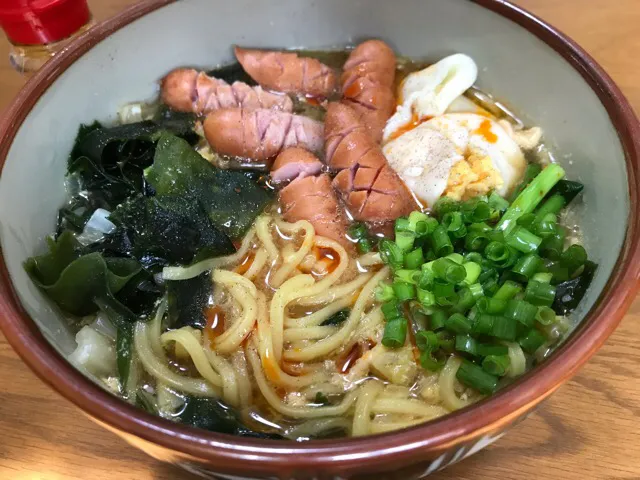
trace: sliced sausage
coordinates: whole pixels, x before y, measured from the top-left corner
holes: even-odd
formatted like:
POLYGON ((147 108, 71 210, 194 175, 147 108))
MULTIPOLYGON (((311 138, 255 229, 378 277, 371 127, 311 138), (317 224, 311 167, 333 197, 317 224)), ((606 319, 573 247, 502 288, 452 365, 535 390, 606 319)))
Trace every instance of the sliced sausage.
POLYGON ((319 175, 296 179, 280 191, 279 199, 283 210, 283 216, 286 221, 293 222, 300 220, 308 220, 314 227, 316 234, 330 238, 349 248, 350 244, 346 236, 348 221, 332 187, 331 180, 328 174, 319 175))
POLYGON ((215 151, 222 154, 263 161, 273 158, 286 148, 298 146, 311 151, 320 151, 323 144, 323 124, 309 118, 279 111, 263 109, 249 110, 238 108, 217 110, 208 115, 204 123, 204 131, 206 139, 215 151))
POLYGON ((319 174, 323 167, 323 163, 312 153, 307 150, 297 147, 292 147, 284 150, 278 155, 271 169, 271 178, 273 182, 278 183, 295 180, 297 178, 302 178, 319 174))
POLYGON ((360 122, 357 113, 350 107, 342 103, 331 102, 328 107, 325 122, 325 149, 327 165, 338 173, 332 184, 341 195, 351 214, 356 220, 375 222, 387 222, 409 213, 417 207, 413 197, 397 174, 388 164, 379 145, 371 138, 366 129, 360 122))
POLYGON ((393 87, 395 77, 396 57, 392 49, 384 42, 380 40, 370 40, 362 43, 353 50, 344 66, 344 71, 341 79, 343 95, 343 102, 353 108, 359 119, 376 142, 380 142, 382 138, 382 132, 387 121, 395 109, 396 103, 393 87))
POLYGON ((268 92, 264 90, 259 86, 252 87, 242 82, 234 82, 231 86, 223 80, 214 78, 193 69, 176 69, 168 74, 161 82, 161 97, 164 103, 176 110, 204 115, 216 110, 226 108, 240 107, 250 110, 262 108, 291 112, 293 108, 292 100, 286 95, 268 92))
POLYGON ((248 49, 235 47, 236 58, 250 76, 258 83, 267 89, 290 93, 298 93, 315 97, 328 97, 335 90, 336 78, 333 70, 316 59, 305 57, 300 57, 294 53, 248 49))

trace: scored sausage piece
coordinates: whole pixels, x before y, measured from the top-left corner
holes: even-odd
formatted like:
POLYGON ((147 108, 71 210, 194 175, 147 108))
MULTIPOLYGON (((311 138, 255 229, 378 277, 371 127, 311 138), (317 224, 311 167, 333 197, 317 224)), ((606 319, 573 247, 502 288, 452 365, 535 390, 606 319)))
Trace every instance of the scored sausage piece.
POLYGON ((240 107, 250 110, 262 108, 291 112, 293 108, 293 102, 287 95, 268 92, 257 86, 252 87, 242 82, 237 81, 230 85, 223 80, 214 78, 193 69, 181 69, 172 70, 161 82, 161 97, 164 103, 176 110, 186 112, 192 112, 198 115, 205 115, 213 111, 226 108, 240 107))
POLYGON ((405 185, 396 173, 389 165, 380 147, 369 135, 366 129, 360 122, 358 116, 354 110, 345 104, 332 102, 328 107, 325 122, 325 149, 327 166, 338 172, 333 182, 334 187, 339 192, 353 217, 358 221, 388 222, 408 214, 418 206, 405 185))
POLYGON ((395 77, 396 57, 392 49, 384 42, 380 40, 369 40, 360 44, 353 50, 344 66, 344 71, 341 78, 343 97, 343 102, 353 108, 358 118, 367 129, 372 138, 377 142, 381 142, 384 126, 396 107, 396 102, 393 87, 395 77))
POLYGON ((352 246, 346 236, 348 221, 332 187, 331 180, 328 174, 319 175, 296 179, 280 191, 279 198, 283 211, 283 217, 286 221, 293 222, 300 220, 308 220, 314 227, 317 234, 335 240, 347 248, 352 246))
POLYGON ((328 97, 335 90, 336 78, 333 70, 316 59, 305 57, 300 57, 294 53, 249 49, 235 47, 235 54, 237 59, 247 73, 258 83, 267 89, 290 93, 298 93, 314 97, 328 97))
POLYGON ((284 149, 277 157, 271 169, 271 178, 274 183, 279 183, 287 181, 292 181, 298 178, 302 178, 319 174, 323 167, 323 163, 312 153, 302 148, 296 147, 284 149))
POLYGON ((216 110, 207 116, 204 123, 204 135, 211 146, 217 153, 262 161, 269 160, 277 155, 284 149, 297 146, 314 152, 322 150, 323 140, 323 123, 298 115, 268 109, 247 110, 239 108, 216 110))

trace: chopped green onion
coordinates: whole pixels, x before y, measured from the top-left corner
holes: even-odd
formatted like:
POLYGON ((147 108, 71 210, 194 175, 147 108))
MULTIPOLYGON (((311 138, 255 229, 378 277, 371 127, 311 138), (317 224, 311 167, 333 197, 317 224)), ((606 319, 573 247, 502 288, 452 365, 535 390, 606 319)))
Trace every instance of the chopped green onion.
POLYGON ((422 273, 421 270, 398 269, 394 273, 395 279, 404 282, 414 284, 418 283, 419 280, 422 273))
POLYGON ((433 247, 436 257, 443 257, 452 253, 454 249, 448 234, 445 228, 441 224, 434 229, 431 239, 433 247))
POLYGON ((493 326, 497 319, 502 317, 494 315, 485 314, 481 314, 476 317, 473 327, 473 333, 478 334, 485 334, 487 335, 491 333, 493 329, 493 326))
POLYGON ((509 201, 500 196, 495 190, 489 196, 488 201, 489 207, 493 210, 500 212, 500 213, 506 210, 509 206, 509 201))
POLYGON ((586 263, 587 259, 587 255, 586 251, 583 246, 576 244, 570 246, 561 254, 560 259, 560 263, 567 268, 571 276, 575 272, 586 263))
POLYGON ((468 261, 462 265, 466 272, 466 275, 463 281, 465 284, 469 285, 473 284, 477 282, 482 270, 481 266, 477 263, 468 261))
POLYGON ((550 283, 553 278, 553 273, 547 272, 539 272, 541 273, 537 273, 530 279, 541 283, 550 283))
POLYGON ((416 292, 415 285, 401 281, 397 280, 393 282, 392 286, 397 299, 401 302, 410 300, 416 298, 416 292))
POLYGON ((491 336, 498 338, 498 339, 512 341, 516 339, 517 331, 517 323, 512 319, 501 316, 496 316, 494 320, 491 332, 490 331, 491 336))
POLYGON ((544 283, 548 283, 559 284, 569 280, 570 278, 569 272, 567 268, 562 266, 559 261, 552 261, 547 263, 546 268, 547 272, 544 272, 552 275, 551 282, 543 282, 544 281, 535 277, 540 274, 535 274, 533 280, 539 281, 544 283))
POLYGON ((518 218, 525 214, 533 212, 543 198, 565 175, 565 171, 558 164, 550 164, 535 177, 523 190, 513 202, 504 214, 496 227, 497 229, 509 234, 516 225, 518 218))
POLYGON ((376 301, 381 302, 387 302, 395 298, 395 294, 391 285, 386 283, 381 282, 376 288, 375 293, 375 297, 376 301))
POLYGON ((462 203, 461 208, 464 221, 467 223, 483 222, 489 220, 491 216, 491 209, 488 202, 477 198, 475 199, 468 200, 462 203))
POLYGON ((411 229, 410 220, 405 217, 401 217, 396 219, 394 227, 394 230, 396 234, 400 232, 413 232, 413 229, 411 229))
POLYGON ((509 368, 510 364, 510 358, 508 354, 506 355, 490 355, 485 357, 482 362, 482 368, 488 373, 494 375, 500 376, 504 376, 507 372, 509 368))
POLYGON ((463 360, 456 374, 456 378, 465 385, 474 389, 483 394, 490 395, 496 391, 498 383, 498 377, 490 374, 485 371, 480 367, 468 361, 463 360))
POLYGON ((469 335, 465 334, 459 334, 455 336, 455 345, 454 347, 456 351, 467 353, 471 355, 476 355, 476 340, 469 335))
POLYGON ((504 345, 498 344, 490 344, 476 343, 476 349, 477 355, 484 357, 491 355, 501 356, 502 355, 507 355, 509 351, 508 347, 504 345))
POLYGON ((543 306, 538 307, 536 314, 535 320, 542 325, 547 326, 555 323, 557 319, 555 311, 549 307, 543 306))
POLYGON ((542 346, 546 341, 545 336, 541 332, 534 328, 533 328, 524 336, 519 339, 519 343, 523 350, 527 353, 532 354, 542 346))
POLYGON ((462 265, 464 262, 464 256, 458 253, 453 253, 448 255, 444 258, 446 258, 453 261, 458 264, 462 265))
POLYGON ((481 254, 477 252, 468 252, 464 257, 464 262, 469 262, 476 263, 480 265, 482 264, 483 260, 483 258, 481 254))
POLYGON ((426 290, 431 289, 435 279, 435 275, 431 269, 426 269, 422 268, 418 282, 419 287, 426 290))
POLYGON ((529 254, 522 257, 518 260, 512 270, 515 273, 524 277, 528 279, 538 272, 543 265, 543 260, 537 255, 533 254, 529 254))
POLYGON ((538 310, 537 307, 523 300, 512 299, 507 302, 507 306, 503 315, 508 319, 515 320, 528 327, 532 327, 538 310))
POLYGON ((482 287, 485 294, 489 296, 493 296, 499 289, 499 285, 496 276, 489 276, 485 281, 481 282, 482 287))
POLYGON ((509 280, 504 283, 494 295, 493 298, 504 300, 508 300, 514 297, 522 291, 522 287, 517 283, 509 280))
POLYGON ((494 241, 488 244, 484 251, 486 257, 490 261, 497 266, 503 267, 509 262, 510 254, 506 244, 494 241))
POLYGON ((454 298, 455 294, 455 287, 453 284, 441 279, 435 279, 433 286, 433 292, 435 295, 438 302, 441 299, 450 299, 454 298))
POLYGON ((460 203, 448 197, 442 197, 437 200, 433 207, 433 212, 436 217, 442 218, 446 214, 451 212, 460 211, 460 203))
POLYGON ((405 318, 400 317, 387 322, 385 326, 382 342, 383 345, 388 348, 399 348, 404 345, 407 333, 407 322, 405 318))
POLYGON ((435 358, 433 350, 426 350, 420 354, 420 360, 421 366, 425 369, 430 371, 435 372, 439 371, 444 365, 447 359, 443 357, 439 358, 435 358))
POLYGON ((411 230, 413 231, 413 227, 419 222, 422 221, 426 221, 429 217, 428 215, 420 211, 412 211, 409 215, 408 219, 411 230))
POLYGON ((487 297, 482 297, 477 300, 476 305, 480 313, 484 313, 492 315, 499 314, 503 313, 506 309, 507 305, 507 301, 502 299, 493 298, 487 297))
POLYGON ((562 195, 558 194, 554 194, 549 197, 538 209, 536 212, 536 222, 540 222, 548 214, 558 214, 566 205, 566 200, 562 195))
POLYGON ((444 215, 442 219, 442 226, 455 238, 462 238, 467 234, 467 229, 464 224, 462 214, 459 212, 449 212, 444 215))
POLYGON ((508 245, 523 253, 528 254, 535 252, 542 242, 542 238, 539 237, 523 227, 519 226, 515 226, 512 230, 510 234, 506 236, 506 241, 508 245))
POLYGON ((354 240, 358 240, 366 238, 368 234, 366 226, 362 223, 354 223, 349 227, 348 232, 349 237, 354 240))
POLYGON ((395 242, 400 249, 404 252, 408 252, 408 251, 412 250, 416 238, 415 233, 411 232, 401 231, 403 232, 397 232, 395 236, 395 242))
POLYGON ((534 233, 543 239, 555 233, 557 228, 557 221, 552 222, 544 219, 537 223, 536 223, 531 226, 533 234, 534 233))
POLYGON ((445 325, 448 330, 457 333, 470 333, 473 327, 472 323, 468 318, 463 315, 459 313, 454 313, 446 320, 445 325))
POLYGON ((514 191, 508 200, 512 203, 519 195, 536 176, 542 171, 542 167, 538 164, 534 163, 530 163, 527 167, 522 181, 520 185, 514 191))
POLYGON ((559 258, 562 254, 566 235, 566 230, 558 224, 554 224, 554 233, 544 238, 540 246, 539 250, 543 256, 554 260, 559 258))
POLYGON ((465 249, 473 251, 479 251, 485 248, 489 241, 487 233, 482 231, 477 230, 473 230, 468 232, 465 238, 465 249))
POLYGON ((373 249, 373 241, 367 238, 363 238, 358 241, 357 246, 359 253, 363 254, 371 252, 373 249))
POLYGON ((430 350, 434 350, 439 347, 440 343, 439 339, 436 333, 433 331, 420 330, 415 337, 417 347, 421 351, 430 350))
POLYGON ((393 299, 382 304, 381 310, 387 322, 394 320, 403 316, 400 310, 400 306, 397 299, 393 299))
POLYGON ((465 267, 448 258, 439 258, 433 262, 433 271, 437 277, 450 283, 455 284, 462 282, 466 277, 466 271, 465 267))
POLYGON ((417 288, 416 291, 418 301, 423 307, 427 308, 431 307, 436 304, 436 299, 434 294, 430 291, 421 288, 417 288))
POLYGON ((521 226, 528 229, 531 228, 534 222, 536 217, 534 213, 531 213, 523 215, 516 222, 518 226, 521 226))
POLYGON ((527 285, 525 292, 525 300, 530 303, 536 306, 551 306, 555 298, 555 294, 556 290, 554 286, 547 284, 531 280, 527 285))
POLYGON ((460 313, 465 312, 472 307, 475 303, 476 299, 473 294, 470 288, 466 287, 460 289, 458 293, 458 300, 456 304, 453 308, 454 311, 460 313))
POLYGON ((395 243, 389 240, 384 239, 380 241, 379 247, 379 251, 382 259, 384 263, 389 264, 393 269, 402 268, 403 264, 404 253, 400 247, 395 243))
POLYGON ((445 327, 445 323, 448 317, 445 311, 441 309, 434 309, 431 315, 430 322, 430 326, 433 331, 441 329, 445 327))

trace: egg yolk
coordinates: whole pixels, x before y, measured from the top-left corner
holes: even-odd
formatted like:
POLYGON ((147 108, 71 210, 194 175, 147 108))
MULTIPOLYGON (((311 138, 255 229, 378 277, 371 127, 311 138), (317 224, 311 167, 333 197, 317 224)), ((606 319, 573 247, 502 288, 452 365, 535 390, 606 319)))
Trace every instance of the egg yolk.
POLYGON ((503 185, 503 180, 500 174, 493 166, 490 157, 471 155, 466 159, 460 161, 453 166, 450 172, 446 188, 443 195, 459 201, 486 194, 493 190, 498 189, 503 185))

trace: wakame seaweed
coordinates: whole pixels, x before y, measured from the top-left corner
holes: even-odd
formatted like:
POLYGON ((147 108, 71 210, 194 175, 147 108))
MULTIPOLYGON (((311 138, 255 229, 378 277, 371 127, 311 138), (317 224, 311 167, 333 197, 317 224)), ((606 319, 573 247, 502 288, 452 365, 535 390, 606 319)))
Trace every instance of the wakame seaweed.
POLYGON ((554 301, 552 305, 553 310, 559 315, 567 315, 577 308, 585 294, 593 279, 598 265, 593 262, 587 260, 580 275, 573 279, 561 283, 556 286, 556 293, 554 301))
POLYGON ((206 272, 189 280, 171 281, 167 281, 166 284, 168 304, 168 324, 169 328, 180 328, 186 326, 202 329, 206 326, 207 320, 205 313, 205 308, 207 307, 212 290, 212 282, 210 272, 206 272))
POLYGON ((145 170, 145 180, 153 186, 157 196, 168 196, 172 195, 200 202, 210 219, 232 238, 240 238, 249 228, 256 217, 272 199, 272 193, 258 184, 255 179, 243 172, 219 169, 206 162, 186 141, 170 134, 162 134, 159 140, 153 165, 145 170))
POLYGON ((57 240, 49 239, 49 252, 42 255, 29 258, 25 263, 25 268, 35 283, 57 304, 65 311, 78 316, 82 316, 97 312, 99 306, 105 306, 118 315, 131 318, 135 316, 113 296, 124 288, 128 281, 141 271, 141 266, 136 260, 125 258, 104 258, 100 253, 94 252, 85 254, 72 233, 66 231, 57 240))
POLYGON ((332 315, 324 321, 322 322, 321 326, 335 326, 340 325, 345 322, 348 318, 350 314, 350 309, 346 308, 339 311, 332 315))
POLYGON ((237 81, 245 83, 253 87, 258 84, 248 75, 239 62, 235 62, 233 63, 215 68, 206 72, 207 75, 225 81, 230 84, 231 84, 237 81))
POLYGON ((60 209, 58 221, 58 235, 67 228, 76 231, 81 231, 84 225, 95 209, 102 208, 110 211, 134 193, 149 193, 144 180, 143 170, 153 163, 158 132, 168 131, 187 139, 191 144, 198 140, 193 131, 194 117, 188 114, 159 111, 154 121, 146 121, 112 127, 104 127, 98 122, 80 127, 68 161, 68 174, 70 179, 75 181, 77 190, 66 206, 60 209))
POLYGON ((235 411, 224 403, 216 399, 187 396, 186 403, 184 408, 177 418, 180 423, 211 431, 246 437, 270 439, 284 439, 280 435, 257 432, 245 426, 239 419, 235 411))
POLYGON ((166 196, 146 197, 139 195, 118 206, 109 218, 118 228, 113 237, 107 239, 105 247, 115 253, 118 249, 122 249, 121 254, 134 256, 148 271, 157 272, 165 265, 185 265, 212 257, 234 253, 235 249, 229 237, 213 223, 198 200, 177 196, 166 196))

